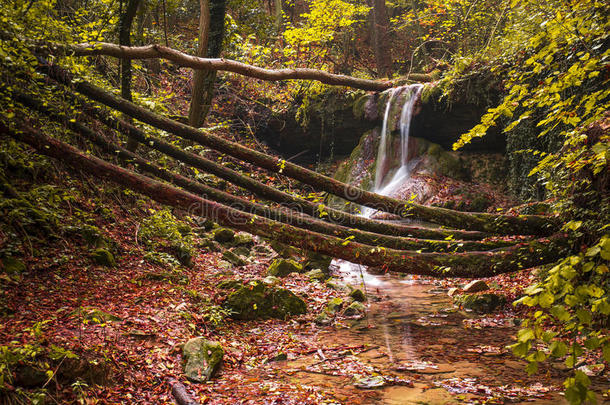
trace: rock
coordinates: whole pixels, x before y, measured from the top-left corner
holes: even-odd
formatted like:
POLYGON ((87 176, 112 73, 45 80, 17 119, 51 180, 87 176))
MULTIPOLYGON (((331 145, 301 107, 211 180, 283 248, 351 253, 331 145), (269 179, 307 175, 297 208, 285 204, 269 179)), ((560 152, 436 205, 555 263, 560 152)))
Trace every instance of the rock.
POLYGON ((281 282, 282 281, 278 278, 274 276, 266 276, 262 281, 263 283, 274 286, 275 285, 279 285, 281 282))
POLYGON ((489 287, 485 281, 481 280, 473 280, 465 286, 464 285, 463 292, 466 293, 474 293, 484 291, 489 289, 489 287))
POLYGON ((362 302, 366 301, 366 297, 364 293, 361 289, 353 289, 349 295, 353 300, 358 302, 362 302))
POLYGON ((353 302, 344 310, 343 315, 346 316, 364 316, 366 310, 365 306, 361 303, 357 301, 353 302))
POLYGON ((184 345, 183 350, 184 373, 189 380, 198 383, 204 382, 212 378, 218 370, 221 364, 224 353, 222 346, 217 342, 209 341, 202 337, 198 337, 190 340, 184 345))
POLYGON ((343 299, 337 297, 332 299, 331 299, 327 304, 324 311, 330 314, 334 314, 338 312, 342 307, 344 302, 343 299))
POLYGON ((274 251, 272 249, 265 245, 261 244, 253 246, 253 250, 258 254, 264 256, 270 256, 274 255, 274 251))
POLYGON ((300 272, 303 270, 302 266, 293 260, 287 259, 278 259, 273 262, 267 270, 267 274, 270 275, 280 277, 284 277, 291 273, 296 272, 300 272))
POLYGON ((221 282, 217 285, 217 288, 225 290, 236 290, 244 286, 243 281, 231 279, 230 280, 226 280, 221 282))
POLYGON ((304 314, 307 309, 304 301, 289 290, 273 286, 260 282, 252 282, 243 286, 236 291, 230 294, 225 301, 224 306, 233 312, 232 317, 235 319, 250 320, 269 317, 283 319, 290 315, 297 315, 304 314))
POLYGON ((315 252, 307 252, 307 260, 304 268, 311 269, 319 269, 324 272, 328 272, 328 269, 332 260, 332 258, 328 256, 315 252))
POLYGON ((104 248, 108 247, 107 243, 100 229, 94 226, 88 225, 83 225, 80 229, 80 236, 84 239, 88 246, 98 248, 104 248))
POLYGON ((471 310, 474 312, 483 314, 492 312, 499 307, 505 304, 507 298, 494 294, 489 293, 485 294, 468 294, 455 297, 456 302, 460 304, 464 309, 471 310))
POLYGON ((386 383, 385 379, 381 376, 354 376, 354 385, 358 388, 365 389, 369 389, 383 387, 386 383))
POLYGON ((91 255, 92 259, 96 264, 108 267, 116 267, 115 257, 106 249, 101 248, 93 251, 91 255))
POLYGON ((244 246, 249 247, 253 246, 254 242, 252 235, 247 233, 239 233, 234 236, 234 239, 232 243, 235 246, 244 246))
POLYGON ((223 270, 228 270, 233 268, 233 265, 230 263, 224 260, 221 260, 217 262, 217 268, 223 270))
POLYGON ((12 277, 17 276, 26 271, 26 265, 22 261, 11 256, 6 256, 8 257, 3 258, 1 262, 2 270, 4 273, 12 277))
POLYGON ((193 257, 193 253, 190 247, 184 244, 178 243, 170 246, 171 253, 179 262, 182 265, 189 268, 193 266, 193 262, 192 261, 193 257))
POLYGON ((340 279, 334 278, 330 278, 325 283, 327 287, 337 291, 345 291, 345 292, 349 291, 348 287, 344 285, 340 279))
POLYGON ((454 288, 450 288, 447 293, 448 296, 452 297, 458 294, 460 290, 459 288, 453 287, 454 288))
POLYGON ((223 252, 222 257, 227 261, 232 264, 236 266, 242 266, 246 264, 246 262, 239 256, 233 252, 229 250, 223 252))
POLYGON ((316 280, 320 281, 323 281, 328 277, 322 270, 318 269, 314 269, 304 274, 312 281, 316 280))
POLYGON ((284 258, 298 258, 301 254, 300 250, 296 248, 282 243, 274 240, 269 240, 268 242, 272 249, 279 255, 284 258))
POLYGON ((248 257, 250 254, 250 249, 247 247, 243 245, 242 246, 238 246, 230 250, 234 253, 240 256, 244 257, 248 257))
POLYGON ((211 252, 219 252, 223 250, 222 246, 217 242, 214 240, 206 238, 202 238, 198 245, 199 247, 204 248, 211 252))
POLYGON ((197 222, 197 225, 202 228, 206 232, 218 227, 218 224, 217 224, 213 221, 207 218, 199 218, 197 222))
POLYGON ((318 314, 314 320, 315 324, 323 326, 328 325, 332 323, 332 318, 324 311, 323 311, 319 314, 318 314))
POLYGON ((233 230, 226 228, 218 228, 213 231, 213 236, 214 240, 220 243, 227 243, 233 241, 234 237, 235 237, 235 233, 233 230))

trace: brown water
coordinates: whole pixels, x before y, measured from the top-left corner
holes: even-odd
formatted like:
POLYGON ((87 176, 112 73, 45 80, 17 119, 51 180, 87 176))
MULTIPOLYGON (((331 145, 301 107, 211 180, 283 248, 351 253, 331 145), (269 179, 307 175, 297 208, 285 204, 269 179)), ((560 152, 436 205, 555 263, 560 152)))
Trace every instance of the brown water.
POLYGON ((319 329, 305 338, 321 349, 316 352, 300 358, 277 363, 273 366, 279 368, 287 374, 292 382, 332 392, 338 403, 413 404, 494 403, 520 403, 557 404, 566 403, 558 392, 565 374, 556 370, 542 369, 540 374, 528 377, 524 370, 526 364, 513 357, 505 348, 517 330, 513 319, 504 315, 489 316, 481 318, 457 310, 444 290, 439 288, 431 281, 420 281, 387 275, 374 276, 363 270, 361 278, 360 268, 341 266, 347 282, 365 279, 369 300, 367 317, 359 320, 343 320, 334 325, 319 329), (369 388, 357 388, 363 384, 369 388))

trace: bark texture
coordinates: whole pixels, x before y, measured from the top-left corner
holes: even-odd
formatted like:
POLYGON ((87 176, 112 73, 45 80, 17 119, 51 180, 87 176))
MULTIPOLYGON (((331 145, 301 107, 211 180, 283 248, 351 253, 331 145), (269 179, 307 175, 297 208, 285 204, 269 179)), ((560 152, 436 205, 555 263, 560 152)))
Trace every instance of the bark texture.
MULTIPOLYGON (((125 11, 121 15, 119 23, 119 42, 120 46, 131 47, 131 31, 134 18, 135 18, 140 0, 128 0, 125 11)), ((132 81, 132 67, 131 60, 123 59, 120 62, 121 96, 127 100, 132 101, 131 85, 132 81)), ((128 142, 128 149, 133 150, 137 149, 137 143, 132 142, 128 142)))
POLYGON ((567 252, 563 235, 558 235, 490 252, 456 253, 452 254, 432 253, 420 253, 404 250, 384 249, 347 241, 334 237, 320 234, 251 214, 242 212, 202 198, 172 186, 161 183, 91 156, 86 155, 73 147, 46 135, 24 124, 17 130, 8 128, 4 123, 0 123, 0 131, 31 146, 42 154, 56 158, 75 169, 84 171, 96 177, 119 184, 146 195, 159 202, 210 218, 223 225, 273 239, 288 244, 366 265, 380 267, 393 271, 438 277, 487 277, 553 261, 567 252))
MULTIPOLYGON (((105 55, 125 59, 145 59, 160 58, 172 61, 182 66, 211 71, 225 71, 269 81, 276 81, 296 79, 301 80, 314 80, 325 84, 345 86, 363 90, 381 91, 394 87, 395 83, 391 81, 361 79, 345 75, 334 74, 319 70, 306 68, 282 69, 273 70, 250 65, 224 58, 201 58, 191 55, 160 45, 150 45, 138 47, 123 47, 108 43, 96 43, 94 44, 83 44, 68 46, 66 50, 77 56, 105 55)), ((422 82, 429 82, 433 80, 432 76, 425 74, 412 74, 407 77, 401 79, 405 79, 422 82)))
POLYGON ((484 213, 468 213, 443 208, 426 206, 372 193, 341 182, 287 161, 250 149, 239 144, 158 115, 133 103, 115 96, 97 87, 83 81, 71 83, 70 74, 56 65, 48 65, 43 68, 49 76, 68 85, 72 84, 77 91, 92 99, 148 124, 186 139, 194 141, 228 155, 278 174, 282 174, 311 186, 315 189, 328 192, 352 202, 395 214, 405 218, 415 218, 458 229, 473 230, 499 234, 549 235, 557 230, 558 224, 554 218, 532 215, 513 216, 484 213))

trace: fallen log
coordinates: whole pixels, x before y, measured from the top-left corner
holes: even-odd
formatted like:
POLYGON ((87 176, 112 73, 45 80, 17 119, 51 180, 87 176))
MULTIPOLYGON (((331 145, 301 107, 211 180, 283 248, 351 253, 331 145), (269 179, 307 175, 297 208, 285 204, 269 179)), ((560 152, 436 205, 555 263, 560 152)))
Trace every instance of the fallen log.
POLYGON ((40 67, 44 72, 57 81, 72 86, 80 93, 109 107, 155 127, 201 144, 275 173, 282 174, 311 186, 318 190, 325 191, 350 201, 376 209, 392 213, 406 218, 411 217, 458 229, 475 230, 497 234, 548 235, 559 229, 556 218, 533 215, 510 216, 498 214, 461 212, 438 207, 431 207, 384 196, 357 188, 284 160, 248 148, 236 143, 155 114, 133 103, 115 96, 98 87, 83 81, 72 82, 72 75, 60 66, 48 64, 40 67))
MULTIPOLYGON (((187 54, 174 49, 156 44, 134 47, 129 47, 108 43, 102 43, 70 45, 66 47, 58 46, 57 49, 64 49, 75 56, 87 56, 104 55, 126 60, 139 59, 164 59, 188 67, 199 70, 232 72, 245 76, 268 81, 299 80, 314 80, 325 84, 343 86, 370 91, 382 91, 395 86, 395 82, 388 80, 373 80, 332 73, 316 69, 302 68, 267 69, 224 58, 203 58, 187 54)), ((429 82, 433 80, 432 75, 415 73, 401 78, 402 81, 409 80, 421 82, 429 82)))
POLYGON ((505 241, 501 240, 489 241, 432 240, 382 235, 349 228, 339 225, 331 224, 291 210, 264 206, 219 190, 155 165, 132 152, 115 144, 83 124, 55 111, 29 95, 14 90, 12 93, 15 100, 76 132, 95 144, 107 153, 116 156, 125 162, 133 164, 138 168, 172 184, 210 200, 226 205, 244 212, 248 212, 288 224, 296 224, 300 227, 316 232, 369 245, 402 250, 417 250, 437 252, 452 252, 489 250, 501 247, 513 245, 517 241, 505 241))
POLYGON ((320 213, 326 212, 328 216, 321 216, 325 221, 382 235, 442 240, 450 239, 461 240, 479 240, 489 236, 481 232, 450 229, 433 229, 420 226, 412 226, 371 219, 365 217, 354 215, 319 204, 314 203, 299 197, 278 190, 210 160, 178 148, 158 138, 148 134, 125 121, 118 119, 70 92, 64 92, 65 97, 70 98, 86 114, 92 118, 100 121, 110 128, 118 131, 134 140, 191 166, 215 175, 254 193, 258 197, 278 203, 292 210, 297 210, 320 219, 320 213))
POLYGON ((113 182, 145 195, 160 203, 179 208, 210 218, 222 225, 272 239, 283 243, 361 264, 384 268, 391 271, 444 278, 451 277, 478 278, 492 276, 555 261, 570 251, 564 235, 556 235, 489 252, 449 253, 419 253, 411 251, 377 248, 313 232, 234 209, 202 198, 188 192, 143 176, 91 156, 87 156, 73 147, 58 140, 47 136, 25 124, 16 130, 8 128, 3 121, 0 125, 0 132, 26 143, 42 154, 56 158, 75 169, 83 171, 101 179, 113 182))

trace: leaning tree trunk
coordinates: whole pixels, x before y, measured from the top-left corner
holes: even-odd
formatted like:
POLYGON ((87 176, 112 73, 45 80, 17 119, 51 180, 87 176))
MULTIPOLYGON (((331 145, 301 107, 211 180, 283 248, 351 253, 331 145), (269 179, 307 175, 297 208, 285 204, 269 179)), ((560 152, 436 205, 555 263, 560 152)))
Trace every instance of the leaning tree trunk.
POLYGON ((411 251, 387 249, 365 245, 313 232, 234 209, 202 198, 172 186, 161 183, 91 156, 84 154, 73 147, 46 135, 24 124, 17 130, 11 130, 1 121, 0 131, 35 148, 39 153, 56 158, 68 165, 102 179, 114 182, 148 196, 157 202, 186 210, 192 213, 209 218, 222 225, 279 241, 290 245, 371 266, 382 267, 388 270, 405 273, 445 278, 450 277, 488 277, 554 261, 566 254, 567 248, 564 235, 559 235, 489 252, 453 253, 420 253, 411 251))
MULTIPOLYGON (((297 224, 301 227, 312 231, 374 246, 403 250, 419 250, 433 252, 449 252, 490 250, 501 247, 513 245, 520 241, 510 241, 498 240, 481 242, 477 241, 445 240, 431 240, 383 235, 359 230, 325 222, 283 207, 278 209, 256 203, 213 188, 157 166, 137 155, 113 143, 80 122, 82 120, 74 120, 50 108, 31 96, 14 89, 13 98, 26 106, 46 115, 53 120, 69 128, 95 144, 108 154, 116 156, 128 164, 133 164, 139 169, 195 194, 242 211, 266 217, 288 224, 297 224)), ((140 141, 145 145, 149 142, 140 141)))
POLYGON ((411 217, 458 229, 476 230, 498 234, 526 234, 547 235, 557 230, 557 222, 552 218, 533 215, 512 216, 498 214, 461 212, 443 208, 426 206, 373 193, 336 180, 290 162, 250 149, 239 144, 155 114, 126 100, 118 98, 99 88, 83 81, 71 83, 70 73, 55 65, 47 65, 42 68, 49 76, 62 83, 73 86, 76 90, 90 98, 148 124, 186 139, 194 141, 228 155, 276 173, 282 174, 311 186, 318 190, 325 191, 350 201, 376 209, 392 213, 406 218, 411 217))
MULTIPOLYGON (((119 42, 120 46, 131 47, 131 30, 133 21, 138 9, 139 0, 128 0, 125 11, 121 15, 119 25, 119 42)), ((131 60, 122 59, 120 62, 121 88, 121 96, 127 100, 132 101, 131 85, 132 79, 132 69, 131 60)), ((130 140, 127 145, 129 150, 134 150, 137 148, 137 144, 130 140)))

